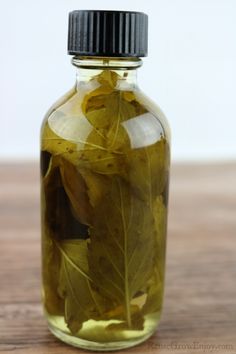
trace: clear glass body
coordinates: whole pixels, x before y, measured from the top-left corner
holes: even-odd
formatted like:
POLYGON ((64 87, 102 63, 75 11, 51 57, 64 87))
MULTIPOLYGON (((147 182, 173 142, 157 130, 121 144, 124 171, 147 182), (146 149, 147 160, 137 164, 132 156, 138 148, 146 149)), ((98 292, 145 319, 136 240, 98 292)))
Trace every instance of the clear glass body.
POLYGON ((74 57, 72 62, 77 68, 76 86, 51 108, 43 121, 41 133, 41 188, 43 305, 50 330, 60 339, 75 346, 93 350, 115 350, 133 346, 147 339, 156 329, 160 319, 163 297, 169 174, 170 153, 169 144, 170 136, 167 121, 158 107, 141 92, 136 81, 136 70, 141 64, 141 59, 83 58, 74 57))

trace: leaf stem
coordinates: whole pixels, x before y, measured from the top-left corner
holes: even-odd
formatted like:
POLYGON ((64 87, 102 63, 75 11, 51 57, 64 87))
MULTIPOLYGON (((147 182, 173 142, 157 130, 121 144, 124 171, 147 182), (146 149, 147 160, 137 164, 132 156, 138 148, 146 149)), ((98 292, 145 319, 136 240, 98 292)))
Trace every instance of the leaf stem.
POLYGON ((124 269, 125 275, 124 280, 125 284, 125 304, 126 314, 127 324, 129 328, 132 326, 131 320, 130 305, 129 282, 128 284, 128 270, 127 251, 127 231, 125 218, 123 208, 123 201, 122 192, 119 183, 119 187, 121 206, 121 210, 123 226, 124 234, 124 269))

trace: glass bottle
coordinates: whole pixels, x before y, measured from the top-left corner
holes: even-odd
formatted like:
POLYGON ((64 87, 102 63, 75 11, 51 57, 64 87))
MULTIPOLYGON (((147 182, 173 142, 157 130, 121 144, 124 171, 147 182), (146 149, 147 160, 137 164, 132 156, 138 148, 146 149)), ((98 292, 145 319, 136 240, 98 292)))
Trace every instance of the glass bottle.
POLYGON ((70 14, 69 29, 69 53, 74 55, 72 62, 77 71, 75 86, 49 110, 42 124, 41 137, 41 198, 43 305, 49 327, 56 337, 72 345, 93 350, 116 350, 136 345, 151 336, 156 329, 160 318, 163 296, 170 154, 169 145, 170 134, 167 121, 161 111, 139 88, 137 82, 137 70, 142 64, 140 57, 146 55, 147 38, 139 34, 147 31, 146 15, 142 13, 94 11, 75 11, 70 14), (125 34, 132 25, 136 21, 136 29, 132 35, 118 38, 111 36, 112 30, 119 31, 121 25, 125 34), (91 22, 99 35, 96 40, 91 35, 91 22), (101 36, 99 24, 106 27, 101 36), (93 43, 83 41, 86 36, 93 43), (116 45, 119 39, 120 47, 116 45))

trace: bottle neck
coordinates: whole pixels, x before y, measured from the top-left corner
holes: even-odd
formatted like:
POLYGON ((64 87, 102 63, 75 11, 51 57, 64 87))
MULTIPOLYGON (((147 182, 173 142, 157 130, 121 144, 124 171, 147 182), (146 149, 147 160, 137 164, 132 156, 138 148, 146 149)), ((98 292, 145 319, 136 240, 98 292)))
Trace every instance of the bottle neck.
POLYGON ((76 87, 78 88, 94 79, 105 70, 111 71, 117 73, 119 79, 117 80, 116 87, 118 89, 122 89, 126 90, 133 89, 137 86, 137 69, 142 66, 142 60, 139 58, 113 58, 109 57, 105 58, 93 57, 78 57, 76 56, 72 58, 72 64, 77 68, 76 81, 76 87))

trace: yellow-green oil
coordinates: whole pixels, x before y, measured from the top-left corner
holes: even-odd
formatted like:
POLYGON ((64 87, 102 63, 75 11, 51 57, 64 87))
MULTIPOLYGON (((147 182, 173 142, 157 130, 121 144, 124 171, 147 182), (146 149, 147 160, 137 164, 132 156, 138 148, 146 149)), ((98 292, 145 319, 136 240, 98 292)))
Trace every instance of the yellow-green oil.
POLYGON ((114 70, 102 70, 71 91, 49 112, 42 125, 41 155, 42 254, 43 303, 50 330, 60 339, 75 346, 95 350, 114 350, 129 347, 142 342, 154 332, 159 322, 162 304, 164 281, 166 230, 169 164, 169 144, 168 135, 161 117, 156 116, 151 103, 139 91, 132 87, 127 88, 124 84, 127 75, 114 70))

